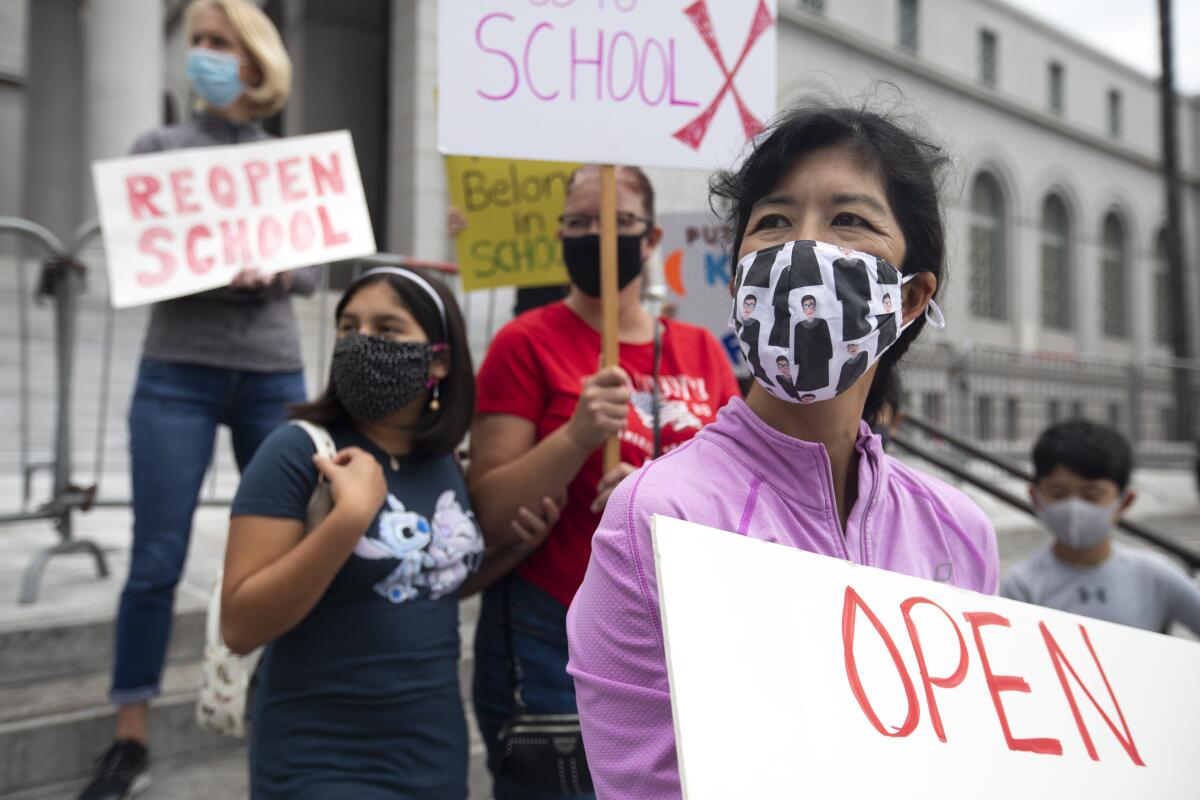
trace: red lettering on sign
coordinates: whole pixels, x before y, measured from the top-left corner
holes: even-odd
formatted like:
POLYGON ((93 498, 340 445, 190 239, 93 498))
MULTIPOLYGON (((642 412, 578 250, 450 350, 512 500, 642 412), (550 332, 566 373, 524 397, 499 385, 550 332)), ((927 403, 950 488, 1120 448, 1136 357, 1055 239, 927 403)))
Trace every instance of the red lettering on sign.
POLYGON ((185 247, 186 256, 189 268, 196 274, 203 274, 211 269, 215 264, 215 259, 211 256, 200 257, 197 253, 197 245, 200 239, 212 239, 212 233, 206 225, 195 225, 190 228, 186 234, 185 247))
POLYGON ((308 213, 304 211, 297 211, 292 216, 289 225, 289 238, 293 249, 299 252, 307 251, 312 245, 315 239, 315 231, 313 223, 308 213))
POLYGON ((269 216, 263 218, 260 222, 258 230, 258 245, 259 257, 265 260, 274 256, 282 246, 283 240, 283 228, 277 220, 269 216))
POLYGON ((151 197, 161 191, 161 182, 152 175, 131 175, 126 178, 127 194, 129 199, 131 215, 136 220, 142 219, 144 214, 154 217, 164 217, 165 213, 151 202, 151 197))
POLYGON ((842 633, 846 674, 852 691, 865 715, 878 732, 889 737, 906 737, 914 730, 919 720, 920 709, 915 690, 896 645, 878 618, 853 588, 847 585, 845 592, 842 620, 842 633), (853 650, 857 613, 859 609, 866 615, 890 653, 898 674, 903 684, 908 704, 908 711, 904 723, 893 732, 889 732, 873 709, 862 685, 853 650))
POLYGON ((1031 692, 1028 683, 1020 676, 994 675, 982 639, 981 628, 990 625, 1011 627, 1010 621, 1000 615, 988 612, 966 612, 964 616, 972 627, 985 678, 1007 745, 1011 750, 1045 754, 1062 755, 1062 748, 1060 740, 1049 738, 1014 738, 999 694, 1004 691, 1031 692))
POLYGON ((317 214, 321 225, 323 241, 326 247, 344 244, 349 241, 349 235, 344 232, 338 232, 334 230, 327 208, 323 205, 317 207, 317 214))
POLYGON ((328 166, 321 163, 315 155, 310 157, 310 167, 312 171, 317 196, 324 196, 327 191, 337 194, 345 194, 345 183, 342 173, 339 154, 335 152, 330 154, 328 166))
POLYGON ((174 258, 169 251, 155 248, 156 243, 161 240, 171 241, 171 233, 164 227, 151 227, 144 231, 139 240, 138 248, 140 252, 156 257, 159 261, 159 269, 157 273, 139 272, 135 278, 141 286, 156 286, 168 280, 174 272, 176 266, 174 258))
POLYGON ((263 161, 249 161, 244 166, 245 173, 248 180, 252 205, 256 207, 261 205, 261 199, 259 191, 259 186, 269 175, 270 169, 267 163, 263 161))
POLYGON ((194 175, 190 169, 172 171, 169 175, 177 213, 182 214, 199 212, 201 209, 200 205, 192 201, 191 197, 194 191, 193 181, 194 175))
POLYGON ((674 137, 695 150, 699 148, 716 112, 727 93, 732 93, 747 139, 757 135, 764 127, 747 107, 733 81, 757 40, 775 23, 764 0, 760 0, 748 35, 740 55, 732 70, 727 67, 716 38, 706 0, 698 0, 683 12, 690 19, 713 56, 724 77, 724 82, 711 103, 700 115, 675 133, 674 137))
POLYGON ((1084 625, 1079 625, 1080 632, 1107 690, 1124 734, 1120 732, 1083 682, 1043 622, 1039 622, 1039 628, 1084 744, 1089 755, 1095 762, 1100 759, 1085 725, 1063 669, 1064 665, 1130 757, 1135 765, 1146 766, 1137 749, 1125 718, 1104 670, 1096 654, 1084 625))
POLYGON ((282 199, 286 202, 290 202, 304 199, 308 194, 299 187, 300 175, 294 171, 300 166, 302 158, 298 155, 280 160, 276 164, 279 174, 282 199))
POLYGON ((236 203, 236 194, 233 176, 225 167, 215 166, 209 171, 208 182, 209 191, 217 204, 225 208, 232 208, 236 203))
POLYGON ((924 597, 910 597, 901 604, 901 610, 915 653, 933 728, 940 741, 947 742, 939 710, 932 690, 934 685, 943 688, 954 688, 961 684, 967 673, 969 661, 966 643, 957 625, 949 613, 937 603, 924 597), (958 666, 949 677, 930 677, 920 639, 911 615, 912 609, 918 604, 928 604, 938 609, 950 622, 958 639, 960 650, 958 666))
POLYGON ((238 219, 235 224, 225 221, 219 222, 223 245, 223 253, 224 261, 227 266, 238 265, 248 265, 252 259, 246 219, 238 219))

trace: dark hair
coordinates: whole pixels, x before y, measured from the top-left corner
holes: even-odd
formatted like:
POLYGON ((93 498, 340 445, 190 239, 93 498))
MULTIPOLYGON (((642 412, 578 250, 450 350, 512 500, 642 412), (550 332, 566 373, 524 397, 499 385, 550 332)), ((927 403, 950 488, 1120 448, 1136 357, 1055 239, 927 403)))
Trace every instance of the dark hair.
POLYGON ((806 301, 812 300, 815 305, 817 303, 815 296, 811 294, 809 294, 802 297, 801 302, 802 306, 806 301))
POLYGON ((898 369, 892 372, 891 379, 883 390, 879 405, 874 414, 866 418, 871 425, 881 424, 881 415, 885 407, 890 407, 893 422, 902 412, 902 398, 903 392, 901 375, 898 369))
MULTIPOLYGON (((621 179, 623 173, 627 173, 632 179, 635 189, 642 197, 647 217, 652 221, 656 220, 655 211, 655 192, 649 179, 640 167, 623 165, 617 168, 617 180, 621 179)), ((566 192, 570 193, 577 179, 583 172, 597 169, 599 165, 591 164, 584 164, 571 173, 566 186, 566 192)))
POLYGON ((1054 425, 1044 431, 1035 444, 1032 455, 1035 472, 1035 481, 1040 481, 1060 465, 1087 480, 1112 480, 1122 492, 1128 486, 1133 466, 1133 454, 1128 440, 1116 430, 1085 420, 1072 420, 1054 425))
MULTIPOLYGON (((775 189, 796 162, 807 154, 829 147, 847 147, 859 156, 867 167, 877 171, 906 243, 906 256, 899 268, 904 275, 928 270, 936 278, 939 294, 945 283, 945 233, 939 199, 939 187, 949 159, 941 147, 925 135, 904 128, 895 116, 859 108, 812 103, 784 112, 758 140, 738 170, 718 173, 710 181, 710 205, 725 221, 735 264, 754 203, 775 189)), ((921 315, 882 356, 864 407, 863 418, 872 419, 882 402, 896 366, 926 324, 921 315)))
MULTIPOLYGON (((449 369, 447 377, 440 382, 440 409, 435 412, 426 407, 416 422, 412 443, 414 455, 443 455, 452 453, 465 436, 474 414, 475 380, 464 322, 454 296, 439 279, 422 274, 437 293, 445 307, 446 323, 444 327, 438 308, 426 291, 409 278, 391 273, 381 273, 361 278, 348 287, 337 304, 334 317, 335 326, 354 295, 365 287, 383 282, 388 284, 424 331, 431 343, 446 343, 448 347, 449 369)), ((291 417, 325 426, 349 420, 349 415, 337 395, 336 388, 331 377, 321 397, 312 402, 289 407, 291 417)))

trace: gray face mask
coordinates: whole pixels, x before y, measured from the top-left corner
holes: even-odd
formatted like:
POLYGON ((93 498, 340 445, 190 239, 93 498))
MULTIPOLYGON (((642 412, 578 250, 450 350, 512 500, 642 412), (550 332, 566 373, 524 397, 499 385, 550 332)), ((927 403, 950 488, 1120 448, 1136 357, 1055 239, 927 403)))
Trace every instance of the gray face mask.
POLYGON ((1101 506, 1076 498, 1071 498, 1066 500, 1042 504, 1037 509, 1038 516, 1059 542, 1066 546, 1076 550, 1085 550, 1097 544, 1110 534, 1113 516, 1120 504, 1120 499, 1107 506, 1101 506))
POLYGON ((380 337, 351 334, 338 340, 332 358, 331 375, 339 400, 353 419, 368 422, 378 420, 407 406, 419 398, 433 383, 429 375, 429 367, 434 354, 444 349, 446 345, 417 342, 396 342, 380 337))

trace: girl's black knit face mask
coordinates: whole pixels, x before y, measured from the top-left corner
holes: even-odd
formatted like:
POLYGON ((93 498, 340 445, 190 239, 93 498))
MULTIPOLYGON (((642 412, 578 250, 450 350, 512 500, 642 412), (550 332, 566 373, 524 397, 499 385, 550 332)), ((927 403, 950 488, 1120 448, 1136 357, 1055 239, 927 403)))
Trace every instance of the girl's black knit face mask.
POLYGON ((379 337, 356 334, 349 334, 339 339, 334 349, 331 367, 332 378, 339 400, 353 419, 368 422, 383 418, 409 405, 420 398, 434 383, 428 372, 434 355, 445 349, 446 345, 421 342, 399 342, 379 337))

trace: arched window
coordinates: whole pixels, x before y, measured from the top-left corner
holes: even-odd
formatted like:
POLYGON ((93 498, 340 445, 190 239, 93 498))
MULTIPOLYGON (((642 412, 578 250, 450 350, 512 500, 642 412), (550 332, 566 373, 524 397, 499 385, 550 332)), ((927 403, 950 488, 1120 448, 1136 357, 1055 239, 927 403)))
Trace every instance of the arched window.
POLYGON ((971 190, 970 209, 971 309, 974 316, 996 320, 1007 319, 1007 290, 1005 249, 1006 229, 1004 202, 999 184, 990 173, 980 172, 975 179, 971 190))
POLYGON ((1155 299, 1155 337, 1160 344, 1173 345, 1173 324, 1174 318, 1170 279, 1170 267, 1168 249, 1167 230, 1161 229, 1155 241, 1155 273, 1154 277, 1155 299))
POLYGON ((1045 327, 1068 331, 1072 326, 1070 266, 1071 260, 1069 218, 1065 204, 1057 194, 1049 194, 1044 201, 1041 218, 1041 316, 1045 327))
POLYGON ((1114 338, 1127 338, 1129 334, 1129 318, 1128 255, 1124 227, 1118 215, 1111 211, 1106 217, 1103 224, 1101 269, 1102 291, 1101 327, 1104 334, 1114 338))

